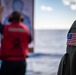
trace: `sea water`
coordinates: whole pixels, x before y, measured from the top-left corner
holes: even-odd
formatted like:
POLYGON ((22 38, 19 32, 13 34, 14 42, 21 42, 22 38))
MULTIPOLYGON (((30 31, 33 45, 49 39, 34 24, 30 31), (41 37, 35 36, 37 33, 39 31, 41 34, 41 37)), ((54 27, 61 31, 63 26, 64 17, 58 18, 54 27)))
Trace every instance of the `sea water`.
POLYGON ((66 46, 67 36, 68 30, 35 30, 35 34, 34 35, 35 40, 34 47, 35 45, 34 52, 30 57, 30 58, 27 59, 28 66, 27 69, 27 75, 57 75, 57 74, 59 63, 63 55, 65 54, 66 50, 66 46))

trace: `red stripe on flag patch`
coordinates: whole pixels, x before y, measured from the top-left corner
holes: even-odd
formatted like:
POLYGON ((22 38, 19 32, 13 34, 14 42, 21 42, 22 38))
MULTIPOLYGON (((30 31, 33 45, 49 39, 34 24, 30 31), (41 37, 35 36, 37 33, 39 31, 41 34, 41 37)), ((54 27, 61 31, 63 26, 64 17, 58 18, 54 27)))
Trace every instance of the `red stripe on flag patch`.
POLYGON ((76 33, 69 33, 68 36, 67 41, 67 45, 76 46, 76 33))

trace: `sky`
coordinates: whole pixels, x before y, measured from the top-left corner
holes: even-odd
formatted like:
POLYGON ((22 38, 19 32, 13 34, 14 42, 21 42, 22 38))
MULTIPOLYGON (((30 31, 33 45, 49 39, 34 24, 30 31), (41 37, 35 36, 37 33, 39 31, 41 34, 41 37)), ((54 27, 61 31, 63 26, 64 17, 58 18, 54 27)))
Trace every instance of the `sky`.
POLYGON ((33 0, 35 1, 34 4, 34 10, 35 8, 34 13, 34 28, 37 29, 69 29, 73 23, 76 19, 76 0, 33 0))

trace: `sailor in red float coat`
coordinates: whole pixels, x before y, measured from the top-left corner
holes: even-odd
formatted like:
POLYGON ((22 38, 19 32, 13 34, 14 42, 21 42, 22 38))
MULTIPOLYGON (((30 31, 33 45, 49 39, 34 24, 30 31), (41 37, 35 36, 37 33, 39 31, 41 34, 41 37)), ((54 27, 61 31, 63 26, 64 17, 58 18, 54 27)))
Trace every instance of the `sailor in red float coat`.
POLYGON ((1 71, 1 75, 25 75, 26 67, 26 58, 28 54, 28 45, 31 41, 30 31, 29 30, 27 26, 21 23, 23 20, 23 18, 20 13, 15 11, 16 12, 14 12, 10 15, 9 20, 11 23, 9 25, 5 25, 1 26, 3 25, 0 26, 2 30, 0 30, 3 35, 3 37, 1 47, 1 58, 3 62, 2 61, 1 71))
POLYGON ((5 25, 3 33, 3 37, 2 41, 1 52, 2 58, 3 56, 2 60, 25 60, 25 57, 26 59, 28 52, 27 54, 28 50, 28 46, 30 39, 29 35, 30 37, 30 35, 28 27, 20 23, 21 24, 17 23, 12 23, 9 25, 5 25))

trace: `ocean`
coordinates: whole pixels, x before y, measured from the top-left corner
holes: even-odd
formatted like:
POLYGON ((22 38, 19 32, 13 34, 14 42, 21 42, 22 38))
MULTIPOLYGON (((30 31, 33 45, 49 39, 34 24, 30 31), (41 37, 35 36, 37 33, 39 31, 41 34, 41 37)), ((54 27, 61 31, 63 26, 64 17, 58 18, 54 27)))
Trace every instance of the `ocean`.
POLYGON ((61 59, 64 54, 65 54, 66 50, 66 46, 67 36, 68 30, 35 30, 34 35, 34 40, 35 38, 34 45, 35 49, 34 47, 34 53, 33 53, 29 56, 31 57, 27 59, 28 66, 27 67, 27 75, 57 75, 58 67, 61 59))
POLYGON ((65 53, 66 52, 66 48, 67 34, 68 30, 35 30, 34 33, 34 53, 30 53, 29 56, 31 57, 27 58, 27 71, 26 75, 57 75, 58 68, 60 61, 62 57, 65 53))

